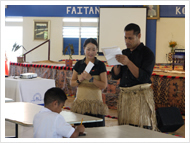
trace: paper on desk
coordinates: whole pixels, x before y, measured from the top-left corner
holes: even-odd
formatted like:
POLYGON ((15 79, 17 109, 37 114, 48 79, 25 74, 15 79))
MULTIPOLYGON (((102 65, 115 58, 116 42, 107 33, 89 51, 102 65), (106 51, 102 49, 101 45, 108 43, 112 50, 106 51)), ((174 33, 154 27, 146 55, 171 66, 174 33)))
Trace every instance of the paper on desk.
POLYGON ((118 54, 122 54, 122 53, 121 49, 117 46, 113 46, 115 47, 103 47, 102 50, 106 59, 108 63, 108 65, 124 65, 122 64, 116 60, 115 56, 118 54))
POLYGON ((88 74, 90 72, 94 65, 90 60, 87 66, 86 66, 85 70, 88 74))

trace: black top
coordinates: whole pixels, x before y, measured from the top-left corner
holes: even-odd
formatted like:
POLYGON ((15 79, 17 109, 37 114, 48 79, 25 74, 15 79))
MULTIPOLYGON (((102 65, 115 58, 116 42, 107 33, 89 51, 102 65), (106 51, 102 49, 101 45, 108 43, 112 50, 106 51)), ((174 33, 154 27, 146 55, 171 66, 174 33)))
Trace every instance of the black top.
POLYGON ((120 87, 129 87, 140 84, 148 83, 152 83, 150 79, 150 77, 151 77, 155 62, 155 57, 152 51, 142 43, 136 48, 136 49, 131 52, 130 49, 126 49, 122 50, 122 54, 127 56, 139 69, 139 77, 137 78, 136 79, 128 68, 127 66, 121 66, 121 70, 119 74, 116 76, 113 71, 113 67, 111 71, 112 75, 112 78, 117 80, 117 79, 121 78, 120 81, 120 87))
MULTIPOLYGON (((103 72, 106 72, 106 66, 105 65, 102 61, 98 60, 95 56, 95 59, 94 66, 90 72, 91 75, 99 75, 103 72)), ((80 60, 77 62, 76 63, 73 68, 78 74, 81 74, 85 69, 87 65, 85 62, 85 59, 87 58, 82 59, 84 60, 80 60)))

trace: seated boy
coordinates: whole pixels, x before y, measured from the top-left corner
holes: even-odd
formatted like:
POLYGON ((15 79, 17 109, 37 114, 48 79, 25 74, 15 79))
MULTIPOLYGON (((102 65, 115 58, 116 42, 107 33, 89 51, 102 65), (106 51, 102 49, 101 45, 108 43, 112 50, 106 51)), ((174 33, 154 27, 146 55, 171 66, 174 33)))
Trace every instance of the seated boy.
POLYGON ((64 92, 64 91, 59 88, 53 87, 55 88, 50 88, 50 89, 46 91, 44 98, 44 106, 46 106, 42 108, 39 113, 36 114, 33 121, 34 131, 34 138, 60 138, 65 137, 67 138, 72 137, 70 138, 78 137, 79 133, 83 133, 85 129, 83 125, 76 126, 74 129, 70 124, 66 122, 63 116, 59 114, 61 112, 67 98, 64 92))

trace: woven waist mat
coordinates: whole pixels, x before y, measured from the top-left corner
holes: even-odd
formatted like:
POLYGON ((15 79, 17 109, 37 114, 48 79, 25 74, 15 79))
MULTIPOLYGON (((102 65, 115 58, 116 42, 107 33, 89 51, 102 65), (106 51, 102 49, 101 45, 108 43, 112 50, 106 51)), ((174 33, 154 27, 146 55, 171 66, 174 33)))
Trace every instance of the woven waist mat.
POLYGON ((157 130, 156 123, 157 125, 155 110, 155 105, 153 97, 153 91, 151 87, 149 86, 152 84, 147 84, 145 85, 141 85, 133 87, 125 88, 120 88, 121 90, 119 97, 118 104, 118 122, 120 125, 125 124, 133 124, 138 125, 141 127, 143 127, 143 125, 150 126, 152 126, 153 130, 157 130))

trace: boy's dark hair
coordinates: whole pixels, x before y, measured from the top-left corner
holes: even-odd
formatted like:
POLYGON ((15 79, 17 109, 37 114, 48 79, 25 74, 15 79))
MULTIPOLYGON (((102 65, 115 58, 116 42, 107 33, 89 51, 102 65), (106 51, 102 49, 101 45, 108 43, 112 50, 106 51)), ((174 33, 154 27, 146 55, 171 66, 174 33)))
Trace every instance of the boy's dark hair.
POLYGON ((45 93, 44 100, 44 104, 47 105, 57 100, 58 102, 58 104, 63 103, 67 100, 67 97, 62 89, 55 87, 48 89, 45 93))
POLYGON ((83 48, 85 48, 88 43, 94 43, 92 44, 96 45, 97 49, 98 48, 98 44, 96 40, 92 38, 87 38, 89 39, 86 39, 83 45, 83 48))
POLYGON ((124 29, 124 31, 129 31, 133 30, 134 31, 134 35, 136 35, 137 36, 140 32, 140 28, 137 24, 131 23, 127 25, 126 26, 124 29))

